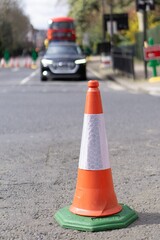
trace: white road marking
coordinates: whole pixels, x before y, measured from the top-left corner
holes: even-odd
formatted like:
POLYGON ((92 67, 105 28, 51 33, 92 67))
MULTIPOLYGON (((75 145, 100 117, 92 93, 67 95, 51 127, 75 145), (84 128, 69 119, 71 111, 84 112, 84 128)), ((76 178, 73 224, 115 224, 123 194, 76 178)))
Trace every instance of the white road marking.
POLYGON ((20 85, 24 85, 25 84, 33 78, 31 77, 33 77, 38 73, 39 69, 37 69, 37 70, 33 72, 27 77, 21 80, 20 85))
POLYGON ((154 91, 153 90, 149 92, 150 95, 155 96, 160 96, 160 92, 154 91))

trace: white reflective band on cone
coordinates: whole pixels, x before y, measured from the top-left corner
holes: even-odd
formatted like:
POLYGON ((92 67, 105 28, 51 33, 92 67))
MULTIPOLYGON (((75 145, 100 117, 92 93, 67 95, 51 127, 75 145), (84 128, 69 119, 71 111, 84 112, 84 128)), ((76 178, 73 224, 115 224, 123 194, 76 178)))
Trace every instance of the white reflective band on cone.
POLYGON ((105 129, 105 123, 103 114, 85 114, 84 117, 83 127, 82 136, 81 146, 79 162, 79 167, 80 169, 89 170, 99 170, 106 169, 110 168, 107 139, 105 129))

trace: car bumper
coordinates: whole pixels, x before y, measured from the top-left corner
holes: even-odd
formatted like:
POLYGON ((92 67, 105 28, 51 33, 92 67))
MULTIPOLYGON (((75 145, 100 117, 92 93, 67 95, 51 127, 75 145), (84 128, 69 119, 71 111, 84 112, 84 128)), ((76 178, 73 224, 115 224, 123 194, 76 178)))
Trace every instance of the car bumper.
POLYGON ((66 72, 62 71, 64 72, 54 73, 52 72, 49 67, 45 67, 41 66, 41 75, 49 79, 79 79, 84 77, 85 79, 86 73, 86 65, 83 65, 79 66, 79 67, 76 72, 69 73, 68 71, 66 72))

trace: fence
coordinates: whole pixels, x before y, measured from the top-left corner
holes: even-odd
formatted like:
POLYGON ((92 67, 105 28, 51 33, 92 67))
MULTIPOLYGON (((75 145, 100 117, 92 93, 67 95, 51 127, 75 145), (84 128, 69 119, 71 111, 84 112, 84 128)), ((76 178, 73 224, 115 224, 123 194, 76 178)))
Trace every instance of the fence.
POLYGON ((135 78, 134 61, 134 55, 133 51, 128 49, 122 48, 114 48, 112 51, 113 67, 113 69, 117 70, 116 69, 121 71, 122 72, 132 76, 134 80, 135 78))

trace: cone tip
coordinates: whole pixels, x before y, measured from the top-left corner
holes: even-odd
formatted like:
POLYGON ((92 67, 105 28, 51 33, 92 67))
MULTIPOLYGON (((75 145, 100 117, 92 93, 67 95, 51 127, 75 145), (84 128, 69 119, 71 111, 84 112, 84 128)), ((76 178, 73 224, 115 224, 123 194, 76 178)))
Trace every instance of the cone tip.
POLYGON ((88 87, 93 88, 98 88, 99 84, 100 83, 96 80, 92 80, 88 81, 88 87))

